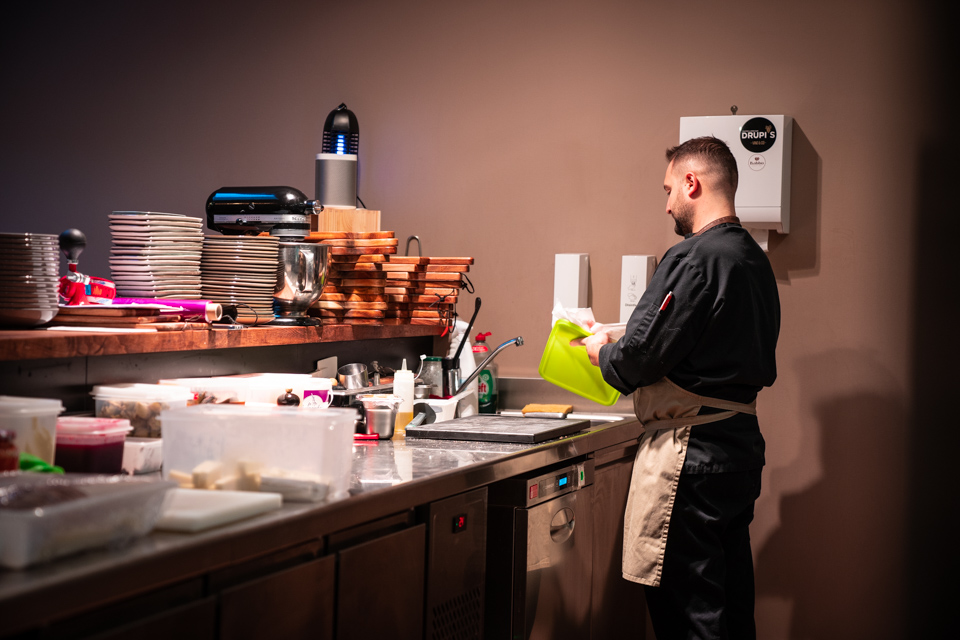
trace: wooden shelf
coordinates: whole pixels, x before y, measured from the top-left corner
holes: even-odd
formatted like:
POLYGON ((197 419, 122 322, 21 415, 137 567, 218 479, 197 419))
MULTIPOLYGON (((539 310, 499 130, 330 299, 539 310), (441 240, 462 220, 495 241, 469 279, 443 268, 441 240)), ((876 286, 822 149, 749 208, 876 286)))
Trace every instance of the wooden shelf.
POLYGON ((432 336, 440 336, 443 328, 434 326, 397 324, 384 326, 362 325, 326 325, 322 327, 250 327, 242 329, 208 329, 146 333, 60 332, 41 330, 0 330, 0 361, 5 361, 181 351, 305 344, 313 343, 432 336))

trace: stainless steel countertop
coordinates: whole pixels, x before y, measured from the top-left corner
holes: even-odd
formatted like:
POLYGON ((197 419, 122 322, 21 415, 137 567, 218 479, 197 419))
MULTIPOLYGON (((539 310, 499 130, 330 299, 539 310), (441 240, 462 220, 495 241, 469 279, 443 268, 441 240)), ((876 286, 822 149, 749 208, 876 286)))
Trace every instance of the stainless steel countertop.
POLYGON ((638 439, 642 427, 630 417, 613 422, 593 422, 587 431, 538 444, 525 444, 418 439, 355 444, 352 477, 348 497, 316 504, 292 503, 270 513, 195 534, 155 532, 122 549, 91 551, 18 572, 0 569, 0 614, 11 631, 59 619, 288 548, 497 481, 638 439), (48 604, 58 602, 54 610, 48 604))

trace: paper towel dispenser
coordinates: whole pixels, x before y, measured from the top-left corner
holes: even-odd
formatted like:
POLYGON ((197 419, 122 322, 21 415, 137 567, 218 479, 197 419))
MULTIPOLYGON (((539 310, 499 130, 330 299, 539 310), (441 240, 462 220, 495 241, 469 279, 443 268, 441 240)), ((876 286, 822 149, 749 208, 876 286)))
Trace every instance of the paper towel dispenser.
POLYGON ((790 232, 790 185, 791 181, 792 117, 783 115, 732 115, 724 116, 681 117, 679 143, 700 136, 715 136, 728 144, 738 164, 739 182, 735 203, 737 214, 741 221, 765 248, 767 235, 770 230, 785 234, 790 232))

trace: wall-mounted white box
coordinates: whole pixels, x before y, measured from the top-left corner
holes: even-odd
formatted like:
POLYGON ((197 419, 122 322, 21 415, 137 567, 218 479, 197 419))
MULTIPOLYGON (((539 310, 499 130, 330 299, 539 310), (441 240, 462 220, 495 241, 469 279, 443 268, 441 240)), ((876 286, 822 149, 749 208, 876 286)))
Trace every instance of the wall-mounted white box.
POLYGON ((657 263, 656 257, 651 255, 624 255, 622 259, 620 298, 620 307, 619 322, 623 323, 627 322, 637 303, 644 292, 652 277, 657 263))
POLYGON ((589 253, 570 253, 568 254, 555 254, 554 302, 559 301, 562 306, 568 309, 588 307, 589 253))
POLYGON ((737 162, 739 181, 735 202, 736 212, 743 225, 764 245, 770 230, 783 234, 790 232, 791 165, 793 117, 783 115, 731 115, 723 116, 681 117, 679 142, 683 142, 696 137, 713 136, 727 143, 737 162))

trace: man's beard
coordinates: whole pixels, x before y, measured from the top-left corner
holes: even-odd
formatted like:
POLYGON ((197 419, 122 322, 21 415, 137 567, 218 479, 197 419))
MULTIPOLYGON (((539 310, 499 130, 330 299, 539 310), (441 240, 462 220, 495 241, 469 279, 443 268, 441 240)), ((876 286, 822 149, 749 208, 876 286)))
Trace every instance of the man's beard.
POLYGON ((675 233, 680 236, 684 236, 692 232, 693 215, 692 207, 686 203, 678 203, 674 208, 672 213, 675 221, 675 233))

